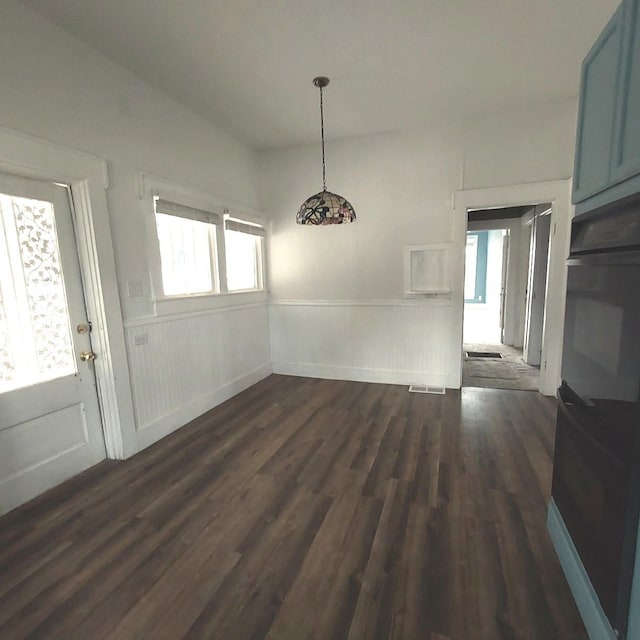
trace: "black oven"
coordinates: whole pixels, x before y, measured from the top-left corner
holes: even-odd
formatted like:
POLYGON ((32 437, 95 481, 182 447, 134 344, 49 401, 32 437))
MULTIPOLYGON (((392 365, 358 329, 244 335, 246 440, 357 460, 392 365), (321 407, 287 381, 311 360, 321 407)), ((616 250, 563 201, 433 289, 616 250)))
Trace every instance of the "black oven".
POLYGON ((571 251, 569 260, 561 387, 558 394, 558 411, 552 494, 606 615, 621 638, 625 637, 636 544, 640 504, 640 200, 622 202, 612 207, 576 217, 572 225, 571 251))

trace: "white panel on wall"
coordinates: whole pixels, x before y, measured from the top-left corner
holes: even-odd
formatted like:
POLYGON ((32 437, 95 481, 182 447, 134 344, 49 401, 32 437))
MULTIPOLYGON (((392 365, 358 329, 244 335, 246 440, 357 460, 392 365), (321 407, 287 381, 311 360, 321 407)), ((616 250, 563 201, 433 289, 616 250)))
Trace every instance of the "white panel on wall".
POLYGON ((446 386, 453 364, 447 337, 450 330, 450 301, 412 302, 397 300, 371 302, 347 301, 300 302, 296 301, 275 302, 270 305, 271 345, 274 372, 278 373, 401 384, 419 383, 446 386))
POLYGON ((437 244, 412 245, 404 247, 405 263, 404 271, 405 275, 405 293, 409 294, 432 293, 451 293, 452 286, 450 278, 449 259, 449 245, 445 243, 437 244))
POLYGON ((231 307, 207 312, 134 321, 127 324, 126 332, 140 449, 145 447, 216 405, 271 373, 269 346, 269 329, 266 303, 231 307))
POLYGON ((0 483, 24 474, 89 442, 85 422, 83 404, 76 404, 42 417, 15 425, 0 431, 0 483))

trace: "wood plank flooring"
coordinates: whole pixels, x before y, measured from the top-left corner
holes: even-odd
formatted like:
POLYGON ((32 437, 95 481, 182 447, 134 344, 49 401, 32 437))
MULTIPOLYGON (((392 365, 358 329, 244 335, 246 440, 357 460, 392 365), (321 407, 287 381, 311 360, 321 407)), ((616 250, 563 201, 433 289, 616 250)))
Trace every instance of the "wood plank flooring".
POLYGON ((206 639, 333 640, 588 640, 544 527, 550 486, 555 404, 536 393, 469 388, 440 395, 408 394, 406 387, 288 377, 273 375, 126 462, 105 462, 0 519, 0 639, 37 638, 76 640, 206 639))

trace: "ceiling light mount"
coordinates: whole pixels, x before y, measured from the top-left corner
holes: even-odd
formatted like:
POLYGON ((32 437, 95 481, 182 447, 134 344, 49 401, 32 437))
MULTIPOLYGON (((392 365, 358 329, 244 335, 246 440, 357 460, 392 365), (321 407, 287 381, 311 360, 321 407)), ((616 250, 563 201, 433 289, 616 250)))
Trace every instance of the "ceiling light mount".
POLYGON ((346 199, 339 195, 328 191, 326 187, 326 174, 324 128, 323 90, 329 83, 329 78, 322 76, 313 78, 313 83, 320 91, 320 105, 322 152, 322 169, 323 187, 322 191, 306 199, 298 211, 296 218, 297 224, 314 225, 323 225, 348 223, 356 221, 356 215, 352 206, 346 199))

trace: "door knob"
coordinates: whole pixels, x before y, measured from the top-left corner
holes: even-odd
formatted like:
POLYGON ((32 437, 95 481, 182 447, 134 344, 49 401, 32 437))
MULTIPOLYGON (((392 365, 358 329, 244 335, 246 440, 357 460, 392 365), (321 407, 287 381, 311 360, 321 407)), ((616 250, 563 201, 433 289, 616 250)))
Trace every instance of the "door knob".
POLYGON ((86 362, 95 360, 96 356, 95 352, 89 351, 82 351, 79 356, 82 361, 86 362))

